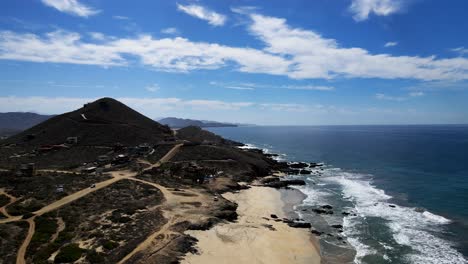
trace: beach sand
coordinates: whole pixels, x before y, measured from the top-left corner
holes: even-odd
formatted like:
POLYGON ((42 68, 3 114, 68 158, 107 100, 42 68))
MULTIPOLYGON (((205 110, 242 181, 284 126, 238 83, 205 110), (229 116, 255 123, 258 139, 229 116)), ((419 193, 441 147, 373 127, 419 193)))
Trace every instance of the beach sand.
POLYGON ((282 199, 282 195, 278 190, 265 187, 254 187, 237 193, 229 193, 222 195, 227 199, 237 203, 239 218, 236 223, 219 224, 207 231, 190 231, 186 232, 199 240, 196 246, 199 252, 198 254, 188 254, 181 263, 199 264, 223 263, 221 264, 260 263, 306 263, 311 264, 320 263, 320 254, 308 229, 298 229, 289 227, 286 223, 269 220, 271 214, 275 214, 281 218, 288 216, 284 209, 286 206, 282 199))

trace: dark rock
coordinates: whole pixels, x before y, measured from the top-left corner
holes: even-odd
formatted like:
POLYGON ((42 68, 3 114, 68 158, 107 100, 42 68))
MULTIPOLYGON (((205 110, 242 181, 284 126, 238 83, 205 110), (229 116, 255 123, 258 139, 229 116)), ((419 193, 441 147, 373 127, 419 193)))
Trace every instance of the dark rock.
POLYGON ((298 162, 300 163, 295 163, 289 164, 289 167, 292 168, 296 169, 300 169, 308 167, 308 164, 303 162, 298 162))
POLYGON ((347 216, 351 214, 348 212, 342 212, 342 215, 347 216))
POLYGON ((316 163, 309 163, 309 167, 312 168, 323 166, 322 164, 316 163))
POLYGON ((335 224, 337 225, 332 225, 330 226, 337 229, 341 229, 344 227, 340 224, 335 224))
POLYGON ((207 220, 200 223, 191 223, 188 227, 189 230, 198 230, 205 231, 209 229, 215 225, 219 220, 215 218, 211 218, 207 220))
POLYGON ((275 188, 284 188, 289 186, 290 185, 304 185, 306 184, 304 180, 281 180, 283 181, 278 181, 272 182, 265 184, 265 186, 275 188))
POLYGON ((215 216, 215 217, 229 221, 233 221, 237 220, 238 215, 236 211, 233 211, 225 210, 223 211, 219 211, 214 214, 215 216))
POLYGON ((261 181, 260 179, 261 183, 266 184, 268 183, 280 181, 280 178, 276 177, 264 177, 266 178, 262 178, 261 181))
POLYGON ((323 209, 330 210, 331 210, 334 208, 330 205, 324 205, 320 207, 323 209))
POLYGON ((307 170, 302 170, 298 173, 300 174, 305 175, 311 174, 311 172, 307 170))
POLYGON ((292 222, 287 224, 290 225, 288 226, 295 228, 311 228, 311 224, 306 222, 292 222))
POLYGON ((277 219, 279 217, 275 214, 271 214, 270 217, 274 219, 277 219))
POLYGON ((396 207, 396 205, 390 204, 389 207, 394 208, 396 207))
POLYGON ((272 225, 268 224, 263 224, 261 225, 268 229, 272 231, 276 231, 276 230, 272 225))
POLYGON ((311 233, 317 236, 320 236, 324 233, 313 229, 312 228, 311 233))
POLYGON ((329 210, 319 209, 312 209, 312 211, 318 214, 333 214, 333 211, 329 210))

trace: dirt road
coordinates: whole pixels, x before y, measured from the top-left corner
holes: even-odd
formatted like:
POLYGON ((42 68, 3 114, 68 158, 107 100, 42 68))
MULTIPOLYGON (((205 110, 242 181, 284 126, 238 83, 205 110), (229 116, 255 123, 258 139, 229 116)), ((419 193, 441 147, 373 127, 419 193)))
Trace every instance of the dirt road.
POLYGON ((35 223, 34 221, 35 215, 27 220, 29 227, 27 235, 21 246, 18 251, 16 260, 16 264, 26 264, 25 258, 26 250, 30 243, 35 231, 35 223))
MULTIPOLYGON (((128 179, 135 180, 152 185, 162 191, 165 197, 169 197, 173 194, 165 188, 159 185, 133 178, 137 173, 126 170, 124 171, 116 171, 110 172, 112 178, 95 184, 93 188, 90 187, 79 191, 72 194, 50 204, 34 212, 34 216, 26 220, 29 224, 28 233, 19 250, 18 250, 16 262, 18 264, 26 264, 25 257, 26 251, 30 243, 35 231, 35 225, 34 218, 59 208, 83 197, 90 193, 97 191, 121 180, 128 179)), ((11 199, 10 203, 1 208, 1 212, 8 218, 0 220, 0 224, 5 223, 22 220, 22 216, 12 216, 7 213, 5 208, 16 201, 16 198, 8 194, 2 190, 0 193, 6 195, 11 199)), ((176 154, 178 150, 183 144, 178 144, 172 148, 169 152, 156 163, 151 166, 150 168, 158 167, 163 163, 168 161, 176 154)), ((138 248, 133 249, 135 253, 140 251, 142 249, 138 248)), ((130 255, 122 262, 128 260, 132 255, 130 255)), ((146 248, 146 246, 142 243, 141 247, 146 248)), ((150 241, 150 238, 146 239, 150 241)))
POLYGON ((132 177, 136 175, 136 173, 128 171, 114 171, 116 172, 111 172, 112 178, 108 180, 102 182, 96 183, 94 188, 89 187, 89 188, 84 189, 65 197, 46 206, 37 211, 34 212, 35 215, 41 215, 46 213, 57 209, 65 205, 83 197, 88 194, 96 191, 106 187, 118 181, 132 177))

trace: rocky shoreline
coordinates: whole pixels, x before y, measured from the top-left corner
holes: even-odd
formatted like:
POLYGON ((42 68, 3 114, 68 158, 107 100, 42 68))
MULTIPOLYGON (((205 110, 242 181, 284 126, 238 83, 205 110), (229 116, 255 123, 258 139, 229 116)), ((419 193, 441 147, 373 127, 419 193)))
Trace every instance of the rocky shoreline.
MULTIPOLYGON (((305 162, 292 162, 278 161, 275 167, 276 171, 269 176, 259 179, 256 185, 277 189, 282 193, 282 201, 286 204, 284 210, 288 216, 284 218, 280 218, 275 215, 270 215, 269 220, 284 223, 291 227, 310 231, 311 239, 320 253, 324 249, 320 246, 326 237, 328 239, 333 238, 340 244, 347 245, 348 243, 343 235, 343 224, 328 224, 324 228, 322 219, 320 227, 318 229, 313 222, 302 219, 299 213, 308 213, 320 218, 327 215, 340 214, 344 216, 355 215, 355 212, 341 211, 336 209, 328 204, 324 204, 309 208, 296 211, 296 206, 301 205, 303 201, 307 196, 295 187, 299 187, 307 185, 306 181, 300 177, 305 176, 321 176, 324 164, 313 162, 309 163, 305 162), (294 174, 294 178, 289 176, 294 174)), ((348 249, 345 253, 337 248, 331 251, 324 252, 321 256, 326 263, 352 263, 356 251, 348 249), (341 254, 343 253, 343 257, 336 257, 341 254)), ((266 156, 276 160, 279 155, 277 154, 267 153, 263 150, 259 149, 252 149, 251 151, 262 153, 266 156)))

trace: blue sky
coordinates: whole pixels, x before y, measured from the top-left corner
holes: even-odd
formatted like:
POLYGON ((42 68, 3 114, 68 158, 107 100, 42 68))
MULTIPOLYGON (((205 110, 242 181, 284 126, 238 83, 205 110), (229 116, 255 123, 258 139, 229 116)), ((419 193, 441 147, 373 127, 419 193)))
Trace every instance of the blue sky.
POLYGON ((93 0, 5 0, 0 3, 0 112, 21 111, 55 114, 72 110, 91 100, 106 96, 117 98, 152 118, 172 116, 235 122, 278 125, 359 124, 423 124, 468 123, 468 19, 465 14, 468 4, 465 0, 440 1, 432 0, 350 0, 322 1, 190 0, 171 1, 167 0, 115 1, 93 0))

